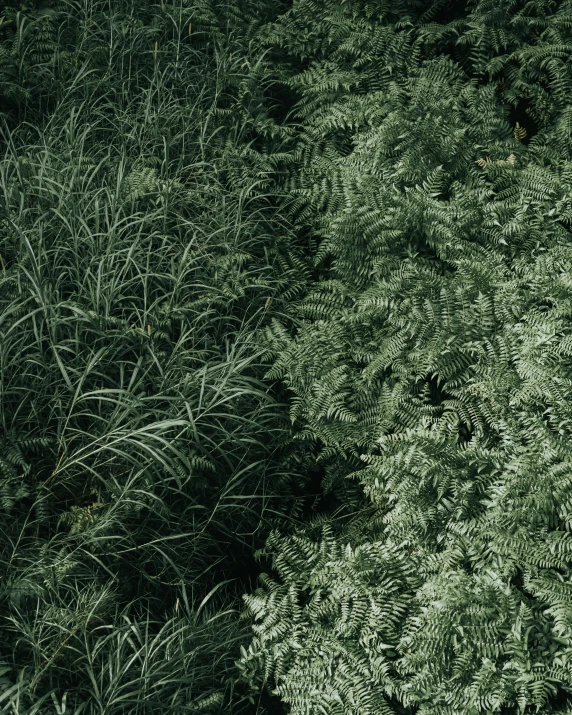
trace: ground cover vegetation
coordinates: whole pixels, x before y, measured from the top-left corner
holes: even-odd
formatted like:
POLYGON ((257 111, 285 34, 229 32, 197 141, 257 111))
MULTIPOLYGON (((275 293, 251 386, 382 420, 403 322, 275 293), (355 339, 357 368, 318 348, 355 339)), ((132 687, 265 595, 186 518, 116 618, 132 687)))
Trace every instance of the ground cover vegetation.
POLYGON ((254 586, 254 553, 273 524, 297 519, 302 515, 306 459, 289 447, 291 429, 283 397, 261 378, 267 369, 251 336, 273 310, 277 316, 305 281, 304 262, 283 250, 291 228, 278 217, 266 188, 269 162, 251 147, 254 124, 265 122, 253 76, 257 58, 248 48, 250 28, 265 19, 264 9, 231 3, 71 2, 2 6, 0 70, 1 111, 0 204, 0 712, 13 714, 265 712, 263 698, 254 701, 233 662, 251 635, 248 623, 239 619, 242 594, 254 586))
POLYGON ((471 715, 572 712, 572 449, 572 283, 572 3, 568 0, 443 0, 247 2, 117 2, 5 2, 0 25, 0 110, 3 119, 0 170, 0 602, 0 705, 9 715, 150 712, 471 715))
POLYGON ((274 72, 297 97, 293 116, 300 121, 281 183, 292 196, 288 213, 298 231, 310 236, 316 273, 307 295, 290 303, 296 326, 273 319, 262 340, 275 362, 267 377, 284 381, 291 392, 291 413, 298 441, 318 447, 323 489, 336 493, 347 480, 359 484, 370 507, 349 519, 325 512, 296 534, 273 532, 260 555, 270 559, 260 588, 245 598, 256 635, 239 663, 255 685, 266 679, 294 713, 457 715, 572 712, 571 454, 571 250, 572 6, 569 2, 504 0, 457 2, 320 2, 301 0, 259 34, 274 72))

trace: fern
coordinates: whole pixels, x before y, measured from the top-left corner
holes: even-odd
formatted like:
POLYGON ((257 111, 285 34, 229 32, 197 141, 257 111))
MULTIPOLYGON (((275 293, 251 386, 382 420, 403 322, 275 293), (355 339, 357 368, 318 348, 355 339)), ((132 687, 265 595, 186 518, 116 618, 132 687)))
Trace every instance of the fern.
POLYGON ((293 194, 289 215, 316 238, 314 287, 289 309, 290 322, 276 320, 261 336, 261 344, 275 362, 268 376, 281 379, 291 393, 291 416, 299 441, 327 458, 352 464, 343 477, 358 483, 380 526, 374 537, 363 523, 354 543, 333 535, 334 517, 324 513, 321 537, 310 528, 268 541, 276 574, 245 600, 255 637, 238 662, 258 689, 266 680, 296 714, 315 712, 417 712, 423 715, 565 711, 571 691, 569 649, 571 644, 569 510, 570 433, 569 294, 570 183, 569 106, 570 4, 479 1, 458 9, 461 16, 445 24, 444 3, 400 3, 375 15, 361 3, 340 9, 302 1, 265 30, 262 45, 284 48, 301 63, 280 75, 299 94, 295 110, 301 125, 285 185, 293 194), (384 593, 384 621, 377 621, 377 593, 394 573, 397 602, 384 593), (391 554, 376 573, 358 554, 391 554), (392 626, 385 653, 377 652, 375 636, 392 626), (414 580, 394 571, 396 562, 413 569, 414 580))

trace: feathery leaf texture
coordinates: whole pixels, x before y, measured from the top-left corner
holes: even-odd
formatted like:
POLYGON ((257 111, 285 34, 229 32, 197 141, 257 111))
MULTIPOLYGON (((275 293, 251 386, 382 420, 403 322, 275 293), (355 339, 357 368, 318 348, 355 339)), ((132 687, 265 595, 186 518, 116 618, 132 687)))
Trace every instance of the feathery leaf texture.
POLYGON ((292 394, 290 416, 300 441, 339 460, 360 461, 345 477, 360 484, 369 505, 355 520, 370 521, 373 528, 335 533, 336 519, 323 515, 320 536, 312 526, 267 540, 272 572, 245 601, 255 637, 238 662, 255 686, 267 681, 296 714, 412 712, 422 715, 483 715, 491 713, 569 713, 572 694, 572 477, 571 196, 572 3, 568 2, 469 1, 449 23, 434 18, 451 14, 452 3, 319 3, 303 0, 260 33, 261 46, 284 49, 293 60, 276 75, 298 93, 294 118, 300 122, 283 182, 292 195, 289 216, 320 238, 314 255, 318 281, 289 309, 290 323, 275 317, 261 335, 261 344, 275 362, 267 377, 281 379, 292 394))

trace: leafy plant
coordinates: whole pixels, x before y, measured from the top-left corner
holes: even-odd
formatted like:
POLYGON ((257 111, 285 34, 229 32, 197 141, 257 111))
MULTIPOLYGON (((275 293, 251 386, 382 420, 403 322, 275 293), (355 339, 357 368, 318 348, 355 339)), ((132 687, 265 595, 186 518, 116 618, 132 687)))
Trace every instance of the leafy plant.
MULTIPOLYGON (((315 236, 315 282, 290 308, 290 323, 276 318, 263 330, 261 344, 275 362, 267 377, 282 380, 292 394, 290 413, 297 440, 316 451, 327 475, 333 464, 349 465, 343 479, 359 483, 366 499, 351 504, 371 521, 349 534, 332 532, 333 515, 322 514, 323 532, 301 527, 294 535, 274 532, 268 542, 272 572, 245 601, 255 636, 237 664, 256 688, 265 683, 288 704, 292 714, 410 712, 425 715, 570 711, 571 671, 569 520, 570 481, 569 418, 571 376, 569 361, 570 180, 569 97, 570 3, 468 2, 448 22, 451 3, 344 4, 301 2, 259 32, 260 47, 286 52, 290 65, 280 65, 276 51, 268 69, 297 94, 294 119, 300 121, 282 185, 293 195, 287 210, 294 224, 315 236)), ((337 486, 337 507, 347 501, 337 486)))

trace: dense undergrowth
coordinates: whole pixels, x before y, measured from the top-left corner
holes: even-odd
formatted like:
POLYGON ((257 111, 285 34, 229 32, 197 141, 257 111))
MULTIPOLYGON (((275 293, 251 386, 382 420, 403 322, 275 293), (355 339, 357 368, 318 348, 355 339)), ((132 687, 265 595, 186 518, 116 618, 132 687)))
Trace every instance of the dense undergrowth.
POLYGON ((349 520, 325 513, 293 536, 274 531, 260 554, 273 559, 260 589, 245 598, 256 635, 239 664, 255 687, 268 682, 295 714, 364 715, 403 713, 458 715, 572 712, 571 428, 572 368, 571 362, 572 40, 571 2, 506 0, 359 2, 302 0, 259 33, 259 47, 269 49, 269 70, 298 98, 291 117, 301 125, 284 156, 283 186, 292 198, 287 213, 299 232, 312 237, 315 273, 309 293, 289 306, 296 325, 273 318, 262 342, 276 362, 266 377, 283 380, 291 392, 291 415, 298 443, 319 449, 323 489, 336 494, 348 481, 361 487, 370 507, 349 520))
POLYGON ((0 711, 10 713, 266 712, 237 681, 238 645, 248 642, 249 626, 238 619, 242 593, 253 586, 257 568, 252 555, 274 524, 297 520, 302 513, 307 458, 291 449, 284 396, 262 377, 267 369, 251 336, 298 293, 305 280, 304 258, 284 248, 292 231, 274 207, 279 198, 266 191, 271 164, 251 146, 254 124, 265 121, 250 67, 260 59, 248 49, 249 28, 257 22, 256 8, 229 3, 199 5, 185 3, 96 2, 4 7, 1 34, 0 281, 0 711))
POLYGON ((249 2, 97 0, 8 1, 0 13, 0 712, 16 715, 153 713, 506 715, 572 713, 571 405, 572 4, 555 0, 441 0, 249 2))

